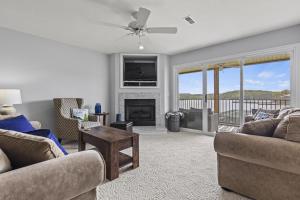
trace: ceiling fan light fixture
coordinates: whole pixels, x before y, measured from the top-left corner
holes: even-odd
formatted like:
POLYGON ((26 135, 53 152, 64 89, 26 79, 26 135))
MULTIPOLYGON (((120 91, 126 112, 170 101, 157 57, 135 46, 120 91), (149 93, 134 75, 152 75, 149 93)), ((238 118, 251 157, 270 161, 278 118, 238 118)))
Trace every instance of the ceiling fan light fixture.
POLYGON ((139 44, 138 48, 140 49, 138 50, 143 50, 144 48, 145 47, 141 44, 139 44))

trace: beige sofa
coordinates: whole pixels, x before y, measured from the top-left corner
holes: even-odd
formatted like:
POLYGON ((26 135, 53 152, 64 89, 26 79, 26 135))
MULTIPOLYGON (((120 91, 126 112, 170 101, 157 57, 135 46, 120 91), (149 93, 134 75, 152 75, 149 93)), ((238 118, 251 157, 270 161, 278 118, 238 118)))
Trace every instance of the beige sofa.
POLYGON ((0 199, 7 200, 72 200, 96 200, 96 187, 104 181, 105 174, 104 171, 105 169, 103 160, 99 153, 95 151, 85 151, 54 159, 42 162, 0 174, 0 199))
POLYGON ((300 143, 288 141, 287 140, 271 137, 266 137, 237 133, 220 133, 216 135, 214 143, 215 149, 217 153, 218 171, 218 181, 220 186, 222 187, 255 199, 289 200, 300 199, 300 143))
MULTIPOLYGON (((0 148, 6 155, 9 159, 11 164, 12 170, 4 173, 0 173, 0 200, 72 200, 96 200, 96 187, 105 180, 105 162, 100 153, 93 151, 86 151, 70 154, 66 156, 58 148, 55 143, 47 138, 11 131, 0 129, 0 148)), ((37 121, 31 122, 34 128, 41 128, 41 124, 37 121)), ((6 116, 0 115, 0 120, 9 118, 12 116, 6 116)))

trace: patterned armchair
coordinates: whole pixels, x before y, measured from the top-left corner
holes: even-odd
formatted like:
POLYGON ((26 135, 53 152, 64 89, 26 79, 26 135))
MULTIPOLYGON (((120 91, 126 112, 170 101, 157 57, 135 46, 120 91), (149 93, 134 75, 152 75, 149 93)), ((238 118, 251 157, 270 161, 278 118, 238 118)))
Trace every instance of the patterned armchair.
POLYGON ((55 108, 56 118, 56 133, 59 140, 66 139, 73 140, 77 140, 78 138, 79 130, 81 127, 90 128, 98 126, 100 126, 100 122, 98 122, 98 120, 97 116, 89 116, 89 121, 82 121, 77 119, 71 118, 71 109, 74 108, 82 108, 83 103, 83 99, 79 98, 55 98, 53 100, 55 108))

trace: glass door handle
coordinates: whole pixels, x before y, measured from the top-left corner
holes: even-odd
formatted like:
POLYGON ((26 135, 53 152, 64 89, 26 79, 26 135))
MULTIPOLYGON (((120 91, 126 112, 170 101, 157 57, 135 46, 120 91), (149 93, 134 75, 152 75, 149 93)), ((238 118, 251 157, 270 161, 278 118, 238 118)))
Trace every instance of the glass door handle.
POLYGON ((206 104, 207 102, 207 93, 204 97, 204 100, 206 104))

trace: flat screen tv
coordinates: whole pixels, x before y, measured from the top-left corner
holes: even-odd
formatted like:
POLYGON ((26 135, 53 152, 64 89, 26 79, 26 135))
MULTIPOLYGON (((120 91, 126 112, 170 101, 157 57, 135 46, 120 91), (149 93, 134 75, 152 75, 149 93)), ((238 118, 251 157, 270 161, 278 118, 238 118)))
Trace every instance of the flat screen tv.
POLYGON ((128 62, 125 62, 124 65, 124 81, 157 81, 157 71, 156 62, 152 61, 132 61, 128 62))

